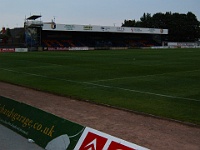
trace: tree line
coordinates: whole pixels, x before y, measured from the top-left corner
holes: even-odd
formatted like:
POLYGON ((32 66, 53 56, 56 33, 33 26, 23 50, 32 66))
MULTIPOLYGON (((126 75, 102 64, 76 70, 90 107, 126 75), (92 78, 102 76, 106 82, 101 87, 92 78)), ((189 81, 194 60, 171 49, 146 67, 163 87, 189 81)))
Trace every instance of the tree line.
POLYGON ((0 43, 4 43, 3 44, 7 43, 8 40, 11 36, 11 32, 9 28, 6 28, 4 26, 0 32, 0 43))
POLYGON ((124 20, 124 23, 122 23, 123 28, 124 27, 139 27, 152 28, 156 28, 169 29, 168 37, 168 41, 181 42, 191 42, 198 41, 200 38, 200 23, 197 18, 196 15, 191 12, 186 13, 188 14, 184 14, 167 12, 165 13, 157 13, 152 15, 149 13, 144 13, 142 17, 141 17, 139 21, 133 20, 124 20))

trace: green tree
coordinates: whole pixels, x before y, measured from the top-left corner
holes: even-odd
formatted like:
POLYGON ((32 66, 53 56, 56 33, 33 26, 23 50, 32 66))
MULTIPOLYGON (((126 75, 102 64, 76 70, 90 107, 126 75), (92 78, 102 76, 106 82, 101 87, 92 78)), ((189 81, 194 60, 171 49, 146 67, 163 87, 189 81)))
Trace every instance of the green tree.
POLYGON ((10 28, 6 28, 6 33, 5 33, 7 37, 11 37, 11 33, 10 28))
POLYGON ((124 26, 135 27, 136 25, 136 21, 134 20, 124 20, 124 23, 122 23, 122 28, 124 26))
POLYGON ((144 13, 142 17, 140 19, 141 23, 141 27, 151 27, 152 25, 152 19, 150 18, 152 18, 150 13, 146 13, 148 14, 144 13))
POLYGON ((11 38, 11 33, 9 28, 6 28, 5 34, 2 35, 3 43, 8 43, 9 38, 11 38))
POLYGON ((125 27, 139 27, 154 28, 158 28, 169 29, 168 40, 171 41, 181 42, 192 41, 197 41, 200 37, 200 23, 197 19, 197 17, 191 12, 186 13, 188 14, 183 14, 167 12, 165 14, 160 12, 158 13, 157 13, 152 16, 148 13, 144 13, 142 17, 141 16, 140 21, 130 20, 127 22, 126 20, 122 25, 125 27))

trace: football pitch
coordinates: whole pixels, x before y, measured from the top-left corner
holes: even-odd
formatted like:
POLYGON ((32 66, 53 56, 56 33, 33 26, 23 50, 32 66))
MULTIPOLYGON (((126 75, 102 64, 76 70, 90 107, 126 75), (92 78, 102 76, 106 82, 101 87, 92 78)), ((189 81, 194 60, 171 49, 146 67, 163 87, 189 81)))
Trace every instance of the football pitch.
POLYGON ((77 99, 90 101, 95 103, 108 105, 137 112, 168 118, 200 125, 200 49, 160 49, 156 50, 144 49, 134 49, 132 50, 113 50, 79 51, 51 52, 39 52, 17 53, 0 53, 0 81, 16 84, 31 88, 77 99))

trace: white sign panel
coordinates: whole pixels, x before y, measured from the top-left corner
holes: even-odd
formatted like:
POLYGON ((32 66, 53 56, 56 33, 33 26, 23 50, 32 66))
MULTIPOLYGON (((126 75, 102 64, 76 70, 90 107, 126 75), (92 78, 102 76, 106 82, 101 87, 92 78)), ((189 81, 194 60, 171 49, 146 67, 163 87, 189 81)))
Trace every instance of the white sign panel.
POLYGON ((15 52, 28 52, 28 48, 15 48, 15 52))
POLYGON ((148 149, 137 145, 123 140, 112 136, 108 134, 101 132, 91 128, 86 127, 75 148, 73 149, 80 150, 148 150, 148 149))
POLYGON ((128 27, 123 27, 105 26, 98 26, 86 25, 82 25, 64 24, 56 24, 52 22, 53 23, 44 23, 43 28, 43 30, 56 31, 72 31, 89 32, 109 32, 126 33, 132 33, 149 34, 168 34, 168 29, 164 29, 150 28, 146 28, 128 27))

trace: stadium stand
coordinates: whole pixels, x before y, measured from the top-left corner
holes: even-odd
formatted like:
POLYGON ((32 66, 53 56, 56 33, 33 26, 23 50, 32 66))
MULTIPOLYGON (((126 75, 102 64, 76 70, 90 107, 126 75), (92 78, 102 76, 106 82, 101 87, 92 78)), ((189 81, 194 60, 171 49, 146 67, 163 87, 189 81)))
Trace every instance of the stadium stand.
POLYGON ((137 34, 137 38, 135 39, 134 35, 126 37, 126 34, 103 34, 95 33, 97 34, 77 33, 67 33, 72 36, 63 36, 62 33, 56 32, 52 33, 48 33, 48 32, 43 36, 42 45, 44 47, 86 47, 84 46, 91 47, 143 47, 156 46, 161 44, 153 40, 151 36, 146 37, 143 35, 139 36, 139 38, 137 34), (57 35, 60 35, 60 37, 57 37, 57 35))
MULTIPOLYGON (((46 23, 36 20, 42 16, 39 15, 33 15, 26 19, 24 23, 24 28, 15 28, 11 30, 11 37, 6 44, 6 46, 22 47, 33 48, 38 49, 39 47, 43 49, 47 49, 49 48, 54 49, 76 47, 91 47, 95 49, 103 48, 122 47, 139 47, 162 46, 162 39, 164 39, 168 33, 167 29, 138 28, 131 27, 122 27, 100 26, 84 25, 62 24, 57 24, 54 22, 46 22, 46 23)), ((2 32, 0 35, 0 45, 5 47, 5 42, 2 42, 2 32)))

